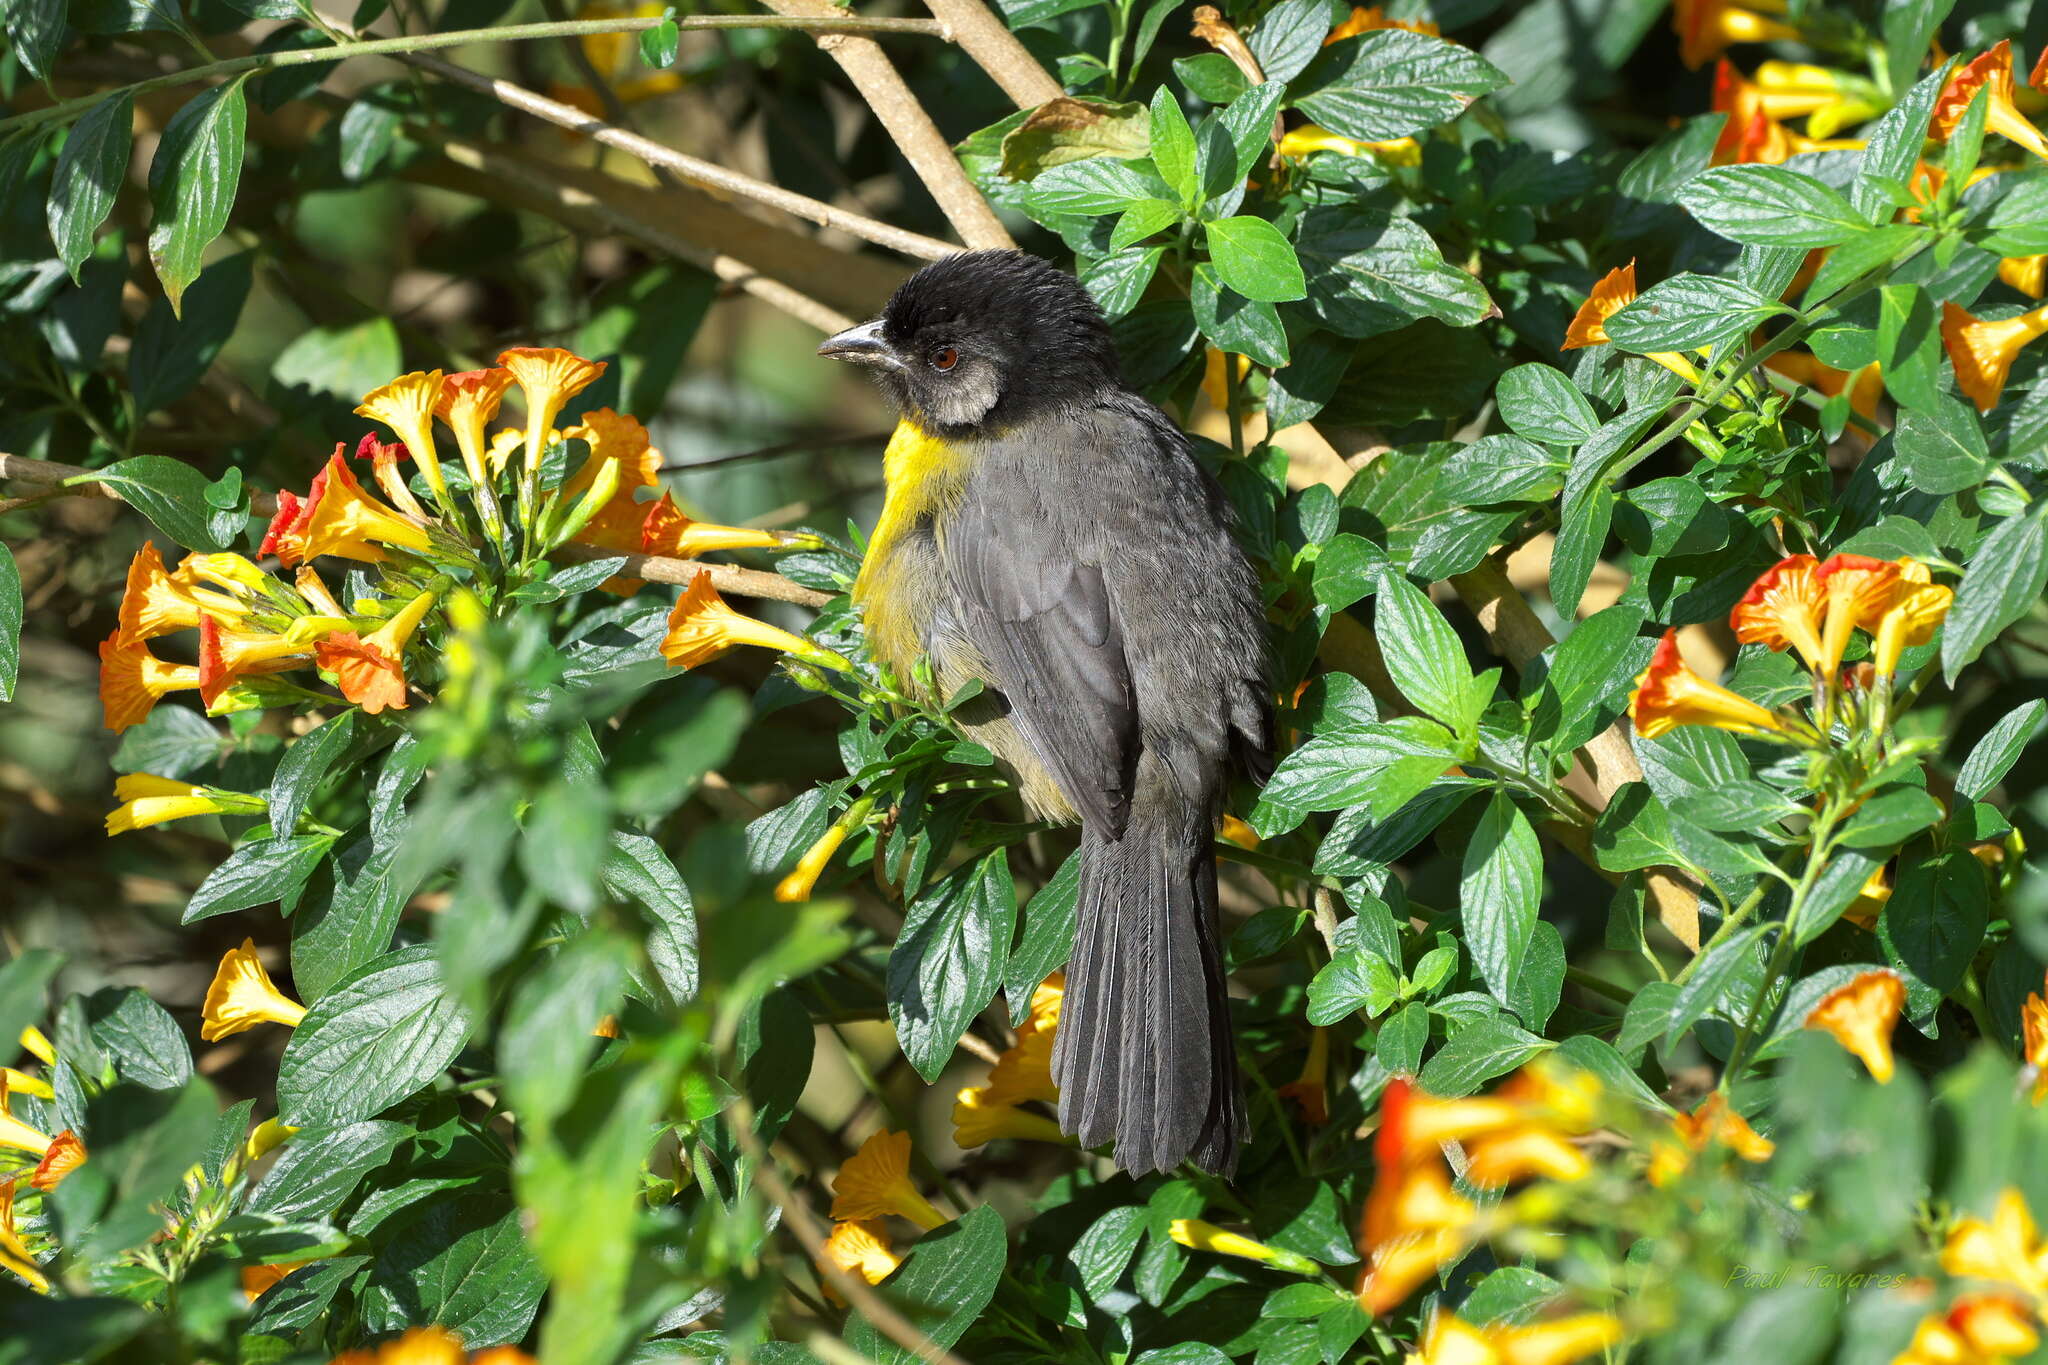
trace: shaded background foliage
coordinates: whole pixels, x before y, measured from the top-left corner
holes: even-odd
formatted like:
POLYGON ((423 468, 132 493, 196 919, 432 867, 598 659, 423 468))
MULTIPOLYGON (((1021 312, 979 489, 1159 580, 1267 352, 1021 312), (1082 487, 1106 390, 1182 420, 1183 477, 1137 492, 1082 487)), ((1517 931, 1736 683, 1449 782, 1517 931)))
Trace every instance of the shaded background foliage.
MULTIPOLYGON (((1736 1087, 1737 1105, 1789 1150, 1769 1199, 1736 1180, 1584 1234, 1555 1278, 1485 1251, 1444 1287, 1473 1321, 1508 1321, 1620 1264, 1638 1237, 1685 1248, 1686 1283, 1630 1312, 1654 1359, 1751 1353, 1796 1323, 1816 1358, 1889 1360, 1925 1304, 1907 1297, 1760 1296, 1730 1288, 1728 1246, 1767 1275, 1772 1266, 1927 1267, 1916 1197, 1977 1208, 2008 1179, 2039 1200, 2038 1120, 2008 1103, 2021 1004, 2048 956, 2040 882, 2017 864, 1982 878, 1964 850, 2039 820, 2041 352, 2022 358, 2002 404, 1960 417, 1936 336, 1923 326, 1890 395, 1908 414, 1891 434, 1843 439, 1848 403, 1796 408, 1776 444, 1724 429, 1719 462, 1675 439, 1640 446, 1676 381, 1624 350, 1739 343, 1786 290, 1812 241, 1744 219, 1695 185, 1719 133, 1710 72, 1687 69, 1663 4, 1469 1, 1396 9, 1462 45, 1442 113, 1375 136, 1373 60, 1442 57, 1407 33, 1325 51, 1342 13, 1313 3, 1226 12, 1303 114, 1368 141, 1418 134, 1412 159, 1323 152, 1275 166, 1264 158, 1271 110, 1168 0, 1113 6, 1030 0, 1002 16, 1074 94, 1130 101, 1090 132, 1151 153, 1152 169, 1002 139, 1024 115, 956 44, 904 34, 885 49, 1022 245, 1074 265, 1118 316, 1130 376, 1202 437, 1275 603, 1285 722, 1302 747, 1240 815, 1267 841, 1224 871, 1242 1046, 1254 1072, 1255 1137, 1238 1194, 1192 1176, 1129 1184, 1050 1144, 953 1145, 948 1114, 1063 957, 1060 871, 1072 836, 1027 828, 933 716, 889 732, 894 712, 811 699, 761 656, 743 652, 682 679, 651 656, 649 605, 577 595, 508 614, 477 638, 493 662, 465 707, 424 710, 400 743, 387 722, 339 737, 307 814, 341 828, 405 825, 419 888, 379 941, 321 957, 316 915, 363 872, 339 855, 313 878, 289 925, 268 903, 184 923, 196 890, 255 822, 230 816, 107 841, 110 770, 263 790, 311 725, 281 711, 223 721, 169 703, 119 742, 99 728, 92 650, 114 627, 116 598, 143 521, 89 497, 0 511, 28 606, 13 701, 0 711, 0 850, 8 948, 63 954, 52 1000, 84 998, 45 1022, 76 1070, 104 1060, 121 1082, 92 1097, 98 1131, 166 1133, 155 1165, 182 1173, 214 1129, 185 1050, 217 959, 247 935, 317 1011, 350 992, 388 992, 411 1055, 380 1056, 334 1089, 286 1065, 278 1029, 198 1048, 195 1067, 224 1102, 211 1174, 278 1102, 317 1120, 222 1231, 188 1228, 177 1317, 145 1323, 98 1300, 43 1317, 72 1353, 134 1348, 208 1358, 314 1359, 431 1320, 479 1344, 538 1341, 547 1359, 792 1358, 815 1332, 893 1360, 903 1349, 859 1314, 847 1323, 813 1292, 754 1143, 772 1141, 790 1180, 821 1209, 823 1181, 877 1125, 913 1134, 918 1183, 960 1215, 892 1282, 913 1324, 973 1359, 1393 1359, 1418 1335, 1418 1318, 1372 1325, 1349 1289, 1356 1216, 1376 1169, 1360 1134, 1395 1071, 1436 1090, 1474 1091, 1555 1043, 1619 1091, 1690 1106, 1757 1028, 1770 1067, 1736 1087), (1781 806, 1795 776, 1700 731, 1639 746, 1645 783, 1616 780, 1608 734, 1661 626, 1707 626, 1687 646, 1735 656, 1718 623, 1739 593, 1786 548, 1919 554, 2017 585, 1977 646, 1924 690, 1907 733, 1937 741, 1931 789, 1959 814, 1904 818, 1853 856, 1881 866, 1901 849, 1894 899, 1902 932, 1880 942, 1844 923, 1807 947, 1800 974, 1835 985, 1842 964, 1890 962, 1916 977, 1900 1038, 1913 1067, 1883 1089, 1747 1014, 1766 956, 1741 935, 1683 988, 1666 981, 1793 836, 1693 826, 1694 801, 1761 773, 1781 806), (1646 308, 1611 346, 1560 357, 1566 328, 1613 265, 1652 283, 1691 272, 1679 337, 1646 308), (813 905, 783 906, 768 889, 860 791, 895 823, 856 830, 813 905), (1166 1232, 1206 1214, 1319 1264, 1327 1284, 1190 1253, 1166 1232), (326 1253, 248 1319, 236 1271, 326 1253), (1328 1047, 1325 1122, 1274 1093, 1328 1047), (1999 721, 2019 717, 1958 801, 1954 778, 1999 721), (1585 448, 1604 438, 1638 460, 1607 478, 1585 448), (406 810, 405 743, 435 760, 406 810), (1817 1215, 1793 1229, 1786 1202, 1825 1185, 1817 1215), (1208 343, 1260 366, 1240 381, 1208 343), (624 1037, 588 1040, 615 1008, 624 1037)), ((648 425, 667 484, 716 522, 818 528, 834 546, 779 561, 790 579, 836 594, 873 522, 885 412, 863 385, 812 356, 816 327, 701 267, 719 252, 802 293, 810 321, 868 316, 916 262, 836 232, 713 202, 615 150, 413 66, 356 58, 251 77, 223 148, 247 139, 216 230, 151 245, 195 165, 164 157, 220 117, 230 86, 141 91, 132 160, 115 156, 106 232, 51 223, 100 128, 81 120, 62 146, 41 136, 0 140, 0 451, 102 470, 139 453, 184 461, 233 519, 241 490, 299 487, 338 440, 354 446, 358 398, 397 372, 484 366, 507 344, 555 344, 610 359, 566 415, 610 404, 648 425)), ((909 163, 810 36, 755 28, 682 33, 665 83, 626 39, 481 44, 442 55, 621 116, 663 143, 901 228, 955 234, 909 163)), ((0 87, 12 116, 212 58, 315 41, 293 7, 204 3, 169 11, 15 0, 0 87)), ((2031 57, 2048 33, 2027 4, 1926 4, 1805 13, 1854 51, 1872 34, 1895 40, 1877 56, 1889 100, 1910 99, 1928 37, 1969 55, 2010 37, 2031 57)), ((1898 279, 1927 299, 2018 308, 1996 282, 1996 200, 1898 279)), ((124 1237, 154 1226, 140 1176, 114 1195, 86 1243, 74 1290, 138 1295, 146 1280, 116 1266, 124 1237)), ((461 0, 442 9, 367 5, 351 26, 420 34, 567 16, 461 0)), ((1879 319, 1829 320, 1811 339, 1830 364, 1867 352, 1879 319)), ((1752 649, 1735 680, 1768 701, 1799 691, 1781 659, 1752 649)), ((810 625, 824 643, 858 652, 858 629, 842 601, 810 625)), ((1798 167, 1846 194, 1857 163, 1824 154, 1798 167)))

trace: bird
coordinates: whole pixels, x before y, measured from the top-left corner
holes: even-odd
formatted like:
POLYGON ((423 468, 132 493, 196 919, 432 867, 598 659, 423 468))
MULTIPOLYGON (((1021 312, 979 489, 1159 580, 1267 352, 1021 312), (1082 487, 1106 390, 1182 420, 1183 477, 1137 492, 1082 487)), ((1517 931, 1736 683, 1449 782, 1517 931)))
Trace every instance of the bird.
POLYGON ((1053 1062, 1060 1127, 1088 1149, 1114 1142, 1113 1162, 1134 1176, 1194 1164, 1227 1175, 1248 1135, 1219 939, 1214 836, 1235 779, 1263 782, 1272 768, 1271 670, 1257 573, 1234 536, 1232 506, 1171 417, 1123 383, 1111 330, 1099 306, 1073 277, 1031 254, 1009 250, 961 252, 924 267, 900 285, 877 318, 828 338, 818 354, 867 367, 900 416, 883 456, 885 498, 852 591, 873 656, 904 682, 923 674, 933 704, 982 683, 953 719, 1009 771, 1032 817, 1081 827, 1075 932, 1053 1062))

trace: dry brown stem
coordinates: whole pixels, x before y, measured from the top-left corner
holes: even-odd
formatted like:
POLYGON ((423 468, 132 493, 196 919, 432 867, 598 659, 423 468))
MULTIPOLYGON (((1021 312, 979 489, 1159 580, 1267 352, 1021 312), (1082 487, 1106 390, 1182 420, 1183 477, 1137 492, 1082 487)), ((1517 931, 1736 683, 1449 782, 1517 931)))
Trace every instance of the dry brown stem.
MULTIPOLYGON (((875 40, 851 33, 819 36, 817 45, 835 60, 876 115, 968 248, 1014 248, 1014 241, 959 164, 948 143, 875 40)), ((762 0, 769 8, 786 17, 826 18, 839 12, 829 0, 762 0)))

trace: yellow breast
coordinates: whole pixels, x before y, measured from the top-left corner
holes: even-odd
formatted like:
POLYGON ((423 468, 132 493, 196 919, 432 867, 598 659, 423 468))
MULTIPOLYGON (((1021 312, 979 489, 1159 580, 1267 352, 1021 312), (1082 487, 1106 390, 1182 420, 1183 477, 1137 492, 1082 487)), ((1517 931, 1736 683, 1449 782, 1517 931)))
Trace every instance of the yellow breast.
POLYGON ((920 523, 940 516, 959 498, 966 461, 965 453, 956 445, 929 434, 906 420, 897 425, 884 454, 885 502, 851 594, 862 610, 873 652, 908 683, 911 665, 922 650, 919 628, 930 610, 937 566, 928 539, 914 534, 920 523))

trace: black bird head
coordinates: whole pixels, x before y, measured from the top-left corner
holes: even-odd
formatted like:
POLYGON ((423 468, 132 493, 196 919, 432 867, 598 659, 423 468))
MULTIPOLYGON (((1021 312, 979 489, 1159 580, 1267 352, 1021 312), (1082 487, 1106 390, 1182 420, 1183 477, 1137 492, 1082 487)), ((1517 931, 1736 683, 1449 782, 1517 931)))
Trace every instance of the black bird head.
POLYGON ((1022 251, 965 252, 925 267, 900 286, 878 318, 826 340, 818 354, 872 366, 907 418, 926 428, 960 430, 985 426, 1006 426, 1034 413, 1077 405, 1119 382, 1116 354, 1107 323, 1095 302, 1071 276, 1022 251))

